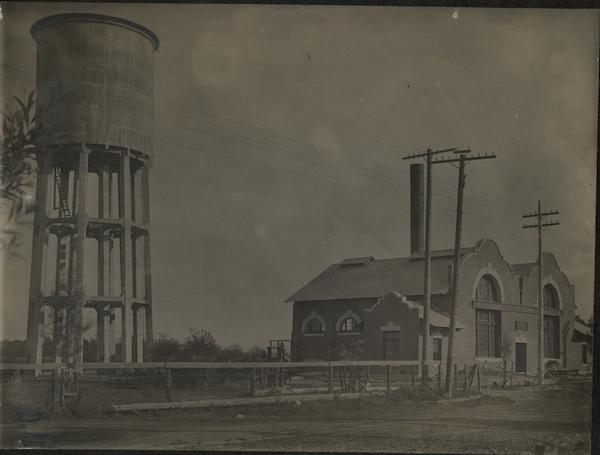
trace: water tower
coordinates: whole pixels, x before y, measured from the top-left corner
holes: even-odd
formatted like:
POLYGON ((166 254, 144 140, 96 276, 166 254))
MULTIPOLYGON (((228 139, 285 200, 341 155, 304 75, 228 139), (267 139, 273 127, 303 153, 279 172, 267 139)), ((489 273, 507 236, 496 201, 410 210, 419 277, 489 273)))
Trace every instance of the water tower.
POLYGON ((47 361, 78 363, 83 362, 84 338, 95 331, 95 343, 89 342, 96 361, 107 363, 113 361, 142 362, 152 339, 152 311, 149 209, 149 170, 152 158, 153 126, 153 59, 160 42, 154 33, 142 26, 124 19, 96 14, 60 14, 43 18, 33 25, 31 32, 37 44, 37 113, 47 133, 46 149, 39 155, 33 236, 28 321, 28 353, 30 362, 40 363, 47 361), (84 312, 94 314, 95 324, 84 324, 84 312))

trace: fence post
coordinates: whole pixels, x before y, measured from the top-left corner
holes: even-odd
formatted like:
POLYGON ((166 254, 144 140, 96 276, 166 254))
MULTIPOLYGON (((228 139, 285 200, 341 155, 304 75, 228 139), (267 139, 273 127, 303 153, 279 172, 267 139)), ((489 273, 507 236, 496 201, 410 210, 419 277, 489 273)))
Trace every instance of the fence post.
POLYGON ((415 369, 416 369, 414 365, 413 364, 411 371, 411 380, 412 388, 416 387, 415 386, 415 369))
POLYGON ((329 365, 328 384, 328 393, 332 393, 333 391, 333 385, 334 371, 334 367, 333 367, 330 362, 329 365))
POLYGON ((464 390, 467 391, 468 391, 468 366, 465 362, 464 366, 465 382, 464 390))
POLYGON ((477 373, 477 382, 478 392, 480 395, 481 391, 481 383, 480 372, 480 368, 478 364, 476 365, 477 373))
POLYGON ((171 393, 172 389, 172 371, 170 368, 166 368, 165 371, 166 374, 165 389, 167 401, 172 401, 172 397, 171 393))
POLYGON ((391 390, 391 367, 390 365, 386 365, 386 393, 388 393, 389 394, 391 390))
POLYGON ((458 389, 457 382, 457 363, 454 363, 453 366, 453 391, 455 391, 458 389))
POLYGON ((503 375, 502 388, 504 388, 506 384, 507 380, 507 376, 506 378, 507 372, 507 361, 505 358, 503 361, 503 375))
POLYGON ((440 360, 440 363, 438 365, 438 386, 440 393, 442 390, 442 363, 440 360))
POLYGON ((251 368, 250 373, 250 393, 253 398, 256 394, 256 368, 251 368))
POLYGON ((59 409, 60 405, 60 395, 61 395, 59 383, 59 369, 52 369, 51 374, 51 406, 53 414, 59 409))

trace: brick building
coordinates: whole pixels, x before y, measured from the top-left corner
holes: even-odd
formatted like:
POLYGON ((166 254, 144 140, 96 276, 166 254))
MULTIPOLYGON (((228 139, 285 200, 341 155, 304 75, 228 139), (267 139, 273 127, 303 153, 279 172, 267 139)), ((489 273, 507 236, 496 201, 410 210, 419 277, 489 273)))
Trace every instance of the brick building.
MULTIPOLYGON (((291 296, 287 302, 293 302, 292 359, 298 361, 346 358, 369 359, 420 360, 423 331, 423 295, 424 255, 422 251, 422 170, 411 168, 411 243, 413 251, 409 257, 386 259, 367 257, 347 259, 332 265, 291 296)), ((460 363, 506 358, 514 361, 515 371, 532 374, 537 371, 538 322, 537 307, 537 263, 508 264, 494 240, 482 239, 473 247, 462 248, 459 262, 460 272, 455 343, 455 360, 460 363)), ((576 319, 575 290, 552 253, 543 253, 544 355, 546 361, 554 361, 560 368, 580 368, 585 361, 591 363, 590 343, 591 330, 576 319)), ((431 277, 430 359, 444 361, 446 356, 451 300, 453 250, 432 251, 431 277)))

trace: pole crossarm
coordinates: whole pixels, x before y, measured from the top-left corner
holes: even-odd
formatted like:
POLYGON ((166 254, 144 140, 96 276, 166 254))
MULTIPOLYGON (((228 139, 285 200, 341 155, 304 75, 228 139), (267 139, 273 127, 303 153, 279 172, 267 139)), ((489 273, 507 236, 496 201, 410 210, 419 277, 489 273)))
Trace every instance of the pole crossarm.
MULTIPOLYGON (((431 172, 433 164, 450 163, 460 163, 458 184, 457 213, 454 260, 452 287, 452 309, 450 317, 450 331, 448 340, 447 371, 450 372, 452 366, 454 353, 454 333, 456 326, 456 310, 458 298, 457 292, 459 279, 459 270, 458 263, 460 254, 462 221, 463 194, 465 179, 465 165, 471 161, 497 158, 495 154, 485 154, 469 155, 472 149, 464 149, 450 148, 442 150, 433 151, 429 149, 425 152, 406 156, 402 159, 426 158, 427 168, 426 236, 424 278, 424 328, 421 359, 423 384, 427 386, 429 373, 427 368, 429 360, 428 340, 429 336, 429 316, 431 291, 430 286, 430 265, 431 261, 430 238, 431 185, 431 172), (432 157, 442 153, 453 153, 454 157, 443 157, 435 159, 432 157)), ((452 395, 452 374, 448 373, 446 377, 446 391, 451 398, 452 395)))
POLYGON ((402 158, 404 160, 425 157, 438 154, 452 152, 456 150, 456 148, 450 148, 446 149, 434 151, 430 149, 424 152, 415 154, 408 155, 402 158))
POLYGON ((432 179, 432 172, 433 156, 445 153, 460 152, 462 157, 466 150, 458 151, 456 147, 433 151, 432 148, 423 153, 418 153, 406 156, 403 160, 419 158, 424 158, 427 164, 426 204, 425 211, 425 228, 424 275, 423 306, 424 310, 423 315, 424 322, 423 337, 423 341, 421 347, 421 375, 424 388, 429 388, 429 359, 431 354, 429 347, 430 325, 431 289, 431 231, 432 179))
POLYGON ((543 223, 539 225, 537 224, 523 225, 523 229, 531 228, 535 228, 542 227, 560 225, 560 223, 558 222, 551 222, 549 223, 543 223))
POLYGON ((559 211, 557 210, 549 210, 551 211, 547 211, 537 214, 539 213, 526 213, 521 216, 524 218, 541 216, 554 215, 559 215, 559 211))
MULTIPOLYGON (((464 159, 465 162, 474 161, 474 160, 491 159, 496 158, 496 154, 485 154, 483 155, 465 156, 464 159)), ((441 159, 433 160, 433 164, 445 163, 449 163, 460 162, 461 158, 445 158, 441 159)), ((462 157, 462 153, 467 153, 462 151, 461 155, 462 157)))
POLYGON ((448 339, 447 370, 445 386, 445 391, 448 397, 452 397, 454 380, 451 371, 454 361, 455 350, 454 343, 456 326, 457 308, 459 299, 458 292, 460 276, 459 264, 460 258, 463 216, 463 200, 465 181, 465 166, 471 161, 497 158, 495 154, 473 155, 467 155, 471 150, 455 152, 459 154, 458 158, 436 160, 434 163, 450 163, 459 162, 459 172, 457 202, 454 255, 453 264, 451 312, 450 313, 450 323, 448 339))
POLYGON ((543 284, 543 279, 544 273, 543 268, 542 227, 555 226, 561 224, 557 221, 544 222, 542 217, 550 215, 559 215, 559 210, 552 210, 542 211, 541 201, 538 200, 537 208, 537 212, 527 212, 522 215, 523 218, 537 218, 537 223, 531 224, 526 224, 521 227, 524 229, 536 228, 538 240, 538 253, 537 264, 538 268, 537 287, 538 319, 538 331, 537 335, 538 349, 538 370, 539 380, 543 382, 545 365, 544 364, 544 355, 545 351, 544 344, 544 308, 543 301, 544 297, 543 284))

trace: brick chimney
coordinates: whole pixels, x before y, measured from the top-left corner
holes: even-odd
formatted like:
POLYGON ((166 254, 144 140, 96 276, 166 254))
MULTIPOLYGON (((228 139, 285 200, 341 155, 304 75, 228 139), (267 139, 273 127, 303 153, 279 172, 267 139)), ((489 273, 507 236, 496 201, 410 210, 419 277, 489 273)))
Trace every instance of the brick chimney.
POLYGON ((424 200, 424 165, 420 163, 410 165, 410 249, 411 255, 420 252, 424 251, 424 224, 425 219, 424 200))

